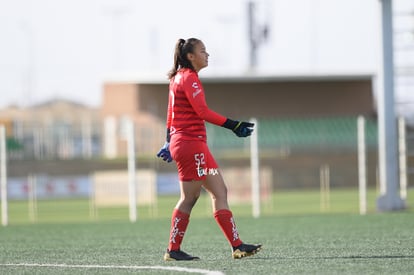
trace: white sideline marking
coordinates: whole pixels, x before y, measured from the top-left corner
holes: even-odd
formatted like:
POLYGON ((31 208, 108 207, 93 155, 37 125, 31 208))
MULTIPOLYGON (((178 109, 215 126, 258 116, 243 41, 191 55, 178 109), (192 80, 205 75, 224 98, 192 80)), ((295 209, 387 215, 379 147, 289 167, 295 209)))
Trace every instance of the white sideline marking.
POLYGON ((184 272, 192 273, 196 273, 210 275, 224 275, 224 273, 217 271, 212 271, 203 269, 191 268, 179 267, 157 266, 131 266, 119 265, 121 266, 115 265, 81 265, 59 264, 53 264, 23 263, 18 263, 14 264, 0 264, 0 266, 29 267, 41 267, 64 268, 86 268, 109 269, 123 269, 140 270, 145 269, 166 270, 184 272))

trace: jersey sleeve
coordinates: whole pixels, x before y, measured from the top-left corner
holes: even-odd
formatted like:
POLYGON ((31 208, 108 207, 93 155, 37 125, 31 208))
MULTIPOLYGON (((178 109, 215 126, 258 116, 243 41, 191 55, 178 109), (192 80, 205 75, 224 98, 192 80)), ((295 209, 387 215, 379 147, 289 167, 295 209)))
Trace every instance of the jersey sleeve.
POLYGON ((168 103, 167 114, 166 125, 167 129, 169 129, 171 128, 172 116, 172 110, 173 98, 171 89, 169 89, 168 103))
POLYGON ((206 102, 205 97, 204 90, 198 77, 194 74, 190 74, 187 79, 183 82, 185 92, 188 100, 192 106, 194 110, 200 118, 208 122, 219 126, 223 125, 227 118, 220 114, 209 109, 206 102))

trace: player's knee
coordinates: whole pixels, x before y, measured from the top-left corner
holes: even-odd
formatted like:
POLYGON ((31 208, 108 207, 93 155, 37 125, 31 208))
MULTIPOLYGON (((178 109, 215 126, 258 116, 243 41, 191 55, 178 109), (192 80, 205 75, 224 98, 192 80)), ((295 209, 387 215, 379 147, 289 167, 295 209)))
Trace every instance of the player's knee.
POLYGON ((211 199, 214 201, 223 202, 227 202, 227 190, 226 188, 224 189, 220 192, 212 193, 210 193, 211 199))
POLYGON ((187 207, 192 208, 196 203, 197 202, 200 195, 201 194, 196 194, 194 195, 190 195, 192 196, 187 195, 182 199, 182 203, 186 205, 187 207))

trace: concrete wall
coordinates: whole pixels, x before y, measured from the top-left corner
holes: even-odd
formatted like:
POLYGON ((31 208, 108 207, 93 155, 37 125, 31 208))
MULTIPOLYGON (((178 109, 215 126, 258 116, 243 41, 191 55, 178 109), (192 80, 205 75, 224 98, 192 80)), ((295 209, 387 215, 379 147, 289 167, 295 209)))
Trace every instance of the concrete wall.
MULTIPOLYGON (((371 79, 367 78, 363 79, 321 79, 269 80, 263 81, 243 79, 227 81, 209 79, 202 81, 205 90, 207 103, 211 109, 233 119, 248 119, 252 117, 261 118, 290 118, 294 117, 303 118, 354 115, 362 115, 371 116, 375 114, 375 107, 371 79)), ((134 119, 137 126, 141 128, 141 136, 137 137, 142 150, 153 151, 163 142, 164 138, 165 126, 168 98, 168 83, 132 83, 105 83, 104 90, 102 112, 103 117, 114 116, 117 120, 122 121, 122 117, 128 116, 134 119)), ((120 156, 124 155, 126 148, 125 141, 120 140, 118 146, 120 156)))
MULTIPOLYGON (((264 82, 256 83, 251 82, 243 83, 207 83, 203 84, 205 90, 207 102, 210 108, 226 116, 237 118, 255 117, 262 118, 268 118, 330 116, 357 115, 371 115, 375 114, 371 80, 341 80, 335 81, 264 82)), ((168 84, 139 84, 136 92, 140 94, 139 107, 140 111, 151 113, 163 120, 166 114, 168 95, 168 84)))

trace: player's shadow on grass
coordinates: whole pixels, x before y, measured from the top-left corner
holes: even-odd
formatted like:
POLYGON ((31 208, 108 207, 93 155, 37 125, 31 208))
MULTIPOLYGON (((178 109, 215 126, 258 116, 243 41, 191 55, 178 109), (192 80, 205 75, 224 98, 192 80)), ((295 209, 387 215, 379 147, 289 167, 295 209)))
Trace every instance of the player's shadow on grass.
POLYGON ((281 257, 261 256, 249 257, 241 259, 239 260, 241 261, 252 260, 273 260, 277 259, 282 260, 295 260, 316 259, 334 260, 341 259, 414 259, 414 255, 369 255, 365 256, 361 255, 353 255, 349 256, 321 256, 317 257, 313 256, 308 257, 304 256, 300 257, 281 257))
POLYGON ((411 259, 409 258, 414 259, 414 255, 353 255, 349 256, 339 256, 323 257, 321 258, 328 259, 339 259, 337 258, 344 259, 405 259, 403 258, 411 259))
MULTIPOLYGON (((329 260, 346 259, 414 259, 414 255, 367 255, 365 256, 361 255, 339 256, 312 256, 308 257, 304 256, 298 257, 293 257, 285 256, 287 257, 279 256, 275 256, 277 257, 262 255, 263 256, 256 255, 258 256, 247 257, 240 259, 234 260, 237 261, 241 261, 264 260, 270 260, 274 261, 275 259, 284 260, 294 260, 317 259, 329 260)), ((208 261, 217 261, 217 259, 203 259, 201 260, 208 261)))
MULTIPOLYGON (((363 255, 352 255, 348 256, 312 256, 308 257, 304 256, 300 257, 275 257, 271 259, 273 259, 277 258, 278 259, 290 260, 295 259, 330 259, 334 260, 341 259, 414 259, 414 255, 363 255)), ((267 257, 260 258, 258 257, 255 259, 267 259, 267 257)))

